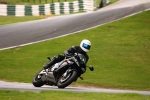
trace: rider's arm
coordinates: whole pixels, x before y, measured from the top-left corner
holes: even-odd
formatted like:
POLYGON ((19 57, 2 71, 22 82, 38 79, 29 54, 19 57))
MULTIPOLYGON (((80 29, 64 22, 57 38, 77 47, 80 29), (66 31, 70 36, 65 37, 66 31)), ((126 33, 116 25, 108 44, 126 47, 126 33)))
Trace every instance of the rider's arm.
POLYGON ((73 46, 72 47, 64 51, 64 54, 67 55, 73 55, 75 52, 75 50, 73 46))

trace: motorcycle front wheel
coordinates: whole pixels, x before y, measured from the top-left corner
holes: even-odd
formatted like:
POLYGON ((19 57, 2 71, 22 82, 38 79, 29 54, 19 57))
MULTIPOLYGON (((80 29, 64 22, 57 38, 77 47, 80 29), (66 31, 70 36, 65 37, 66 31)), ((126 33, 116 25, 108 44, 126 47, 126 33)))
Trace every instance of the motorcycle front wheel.
POLYGON ((58 80, 57 84, 58 88, 64 88, 71 84, 73 81, 77 80, 78 76, 78 74, 76 70, 73 70, 69 72, 67 71, 63 74, 61 76, 58 80))
POLYGON ((45 74, 44 70, 42 70, 38 72, 33 79, 32 84, 36 87, 40 87, 44 85, 46 83, 42 81, 41 77, 45 74))

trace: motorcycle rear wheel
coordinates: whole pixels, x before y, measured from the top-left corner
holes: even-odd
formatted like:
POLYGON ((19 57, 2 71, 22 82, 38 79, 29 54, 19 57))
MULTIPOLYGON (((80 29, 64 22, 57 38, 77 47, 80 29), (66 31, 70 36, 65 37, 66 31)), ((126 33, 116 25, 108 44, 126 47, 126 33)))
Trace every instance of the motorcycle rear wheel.
POLYGON ((68 75, 64 77, 64 74, 60 77, 57 83, 58 88, 65 88, 66 87, 76 80, 77 80, 78 76, 78 74, 76 70, 71 71, 69 74, 66 74, 68 75))

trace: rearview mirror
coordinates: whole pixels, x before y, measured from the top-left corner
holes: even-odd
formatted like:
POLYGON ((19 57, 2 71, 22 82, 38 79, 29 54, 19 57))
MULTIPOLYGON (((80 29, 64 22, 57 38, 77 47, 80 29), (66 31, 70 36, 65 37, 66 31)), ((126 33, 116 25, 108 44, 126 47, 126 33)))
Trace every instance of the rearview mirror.
POLYGON ((92 71, 94 71, 94 67, 93 66, 89 66, 89 69, 92 71))
POLYGON ((51 58, 49 57, 46 58, 49 59, 51 62, 51 58))

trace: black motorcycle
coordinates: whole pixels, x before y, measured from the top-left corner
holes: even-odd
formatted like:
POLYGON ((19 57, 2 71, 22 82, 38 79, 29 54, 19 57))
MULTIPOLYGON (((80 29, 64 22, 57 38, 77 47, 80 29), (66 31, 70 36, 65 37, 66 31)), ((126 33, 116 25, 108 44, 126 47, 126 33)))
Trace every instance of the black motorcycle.
MULTIPOLYGON (((75 54, 75 55, 68 57, 64 57, 66 58, 62 61, 55 64, 51 67, 47 69, 43 69, 37 74, 36 75, 33 80, 33 82, 32 82, 35 87, 40 87, 44 85, 44 84, 52 86, 58 86, 58 88, 64 88, 71 84, 71 83, 76 81, 78 78, 79 76, 82 80, 81 74, 83 74, 86 70, 86 68, 87 67, 89 67, 85 65, 87 64, 85 63, 87 62, 85 56, 81 54, 75 54)), ((92 71, 94 70, 93 66, 89 66, 90 67, 88 68, 92 71)), ((47 58, 50 60, 50 57, 47 58)))

